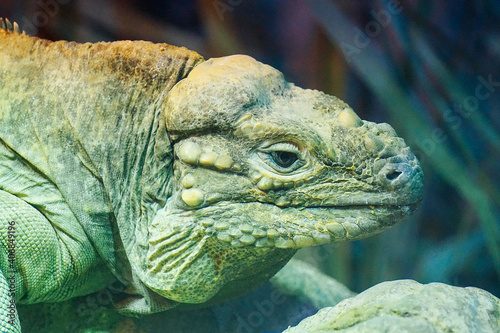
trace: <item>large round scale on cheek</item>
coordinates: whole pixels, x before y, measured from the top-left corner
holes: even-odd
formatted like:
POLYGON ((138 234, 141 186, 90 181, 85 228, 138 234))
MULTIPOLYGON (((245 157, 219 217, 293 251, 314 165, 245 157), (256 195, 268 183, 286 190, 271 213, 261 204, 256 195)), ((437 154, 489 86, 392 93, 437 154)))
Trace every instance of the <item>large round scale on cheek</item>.
POLYGON ((201 149, 199 145, 193 142, 184 142, 181 146, 178 151, 178 157, 184 162, 190 164, 195 164, 197 163, 201 153, 201 149))
POLYGON ((202 190, 194 188, 190 188, 192 189, 187 189, 183 191, 181 197, 184 203, 188 204, 187 205, 192 207, 197 206, 203 203, 204 202, 205 194, 202 190))

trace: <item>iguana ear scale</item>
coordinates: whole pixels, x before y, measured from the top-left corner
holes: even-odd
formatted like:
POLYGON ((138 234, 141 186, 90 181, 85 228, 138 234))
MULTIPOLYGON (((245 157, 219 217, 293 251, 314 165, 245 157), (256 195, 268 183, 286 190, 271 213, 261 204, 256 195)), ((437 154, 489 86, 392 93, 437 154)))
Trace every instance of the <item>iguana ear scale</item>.
POLYGON ((18 24, 15 22, 11 23, 8 19, 5 19, 0 17, 0 29, 7 31, 7 32, 19 35, 21 34, 25 34, 25 31, 21 31, 18 24))

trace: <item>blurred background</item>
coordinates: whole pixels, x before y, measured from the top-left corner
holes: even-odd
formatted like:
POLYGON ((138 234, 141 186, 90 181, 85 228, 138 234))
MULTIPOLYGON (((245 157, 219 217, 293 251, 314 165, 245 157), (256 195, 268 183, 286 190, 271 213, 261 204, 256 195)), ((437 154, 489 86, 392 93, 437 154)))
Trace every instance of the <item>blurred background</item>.
POLYGON ((52 40, 62 39, 83 42, 111 41, 122 39, 139 39, 185 46, 202 54, 206 59, 238 53, 247 54, 282 71, 287 79, 304 88, 318 89, 343 99, 365 120, 390 123, 414 150, 424 167, 426 192, 421 208, 412 218, 384 233, 364 240, 300 250, 298 257, 318 267, 356 292, 360 292, 381 281, 410 278, 423 283, 437 281, 459 286, 477 286, 500 296, 500 140, 498 111, 500 103, 500 2, 492 0, 465 1, 399 0, 388 1, 338 0, 171 0, 0 0, 0 16, 18 22, 27 33, 52 40))

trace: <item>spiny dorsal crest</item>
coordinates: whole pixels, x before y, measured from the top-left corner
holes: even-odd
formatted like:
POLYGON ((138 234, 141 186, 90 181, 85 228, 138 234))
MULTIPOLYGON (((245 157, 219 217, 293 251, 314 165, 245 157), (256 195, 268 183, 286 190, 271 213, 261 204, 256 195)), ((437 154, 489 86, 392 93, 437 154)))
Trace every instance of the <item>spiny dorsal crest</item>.
POLYGON ((21 34, 25 35, 25 31, 21 31, 18 24, 15 22, 11 23, 8 19, 5 19, 0 17, 0 29, 7 31, 7 32, 20 35, 21 34))

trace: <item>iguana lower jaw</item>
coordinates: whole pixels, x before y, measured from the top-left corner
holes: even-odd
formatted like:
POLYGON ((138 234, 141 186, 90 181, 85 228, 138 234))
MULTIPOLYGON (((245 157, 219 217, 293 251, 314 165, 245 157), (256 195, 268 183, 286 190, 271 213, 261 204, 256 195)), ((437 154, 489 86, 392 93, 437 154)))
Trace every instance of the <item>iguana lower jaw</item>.
MULTIPOLYGON (((406 206, 368 207, 363 206, 319 208, 315 207, 301 209, 293 207, 282 208, 272 204, 255 202, 247 203, 230 203, 224 202, 194 210, 182 210, 168 206, 176 206, 173 200, 155 218, 149 230, 150 237, 146 260, 139 275, 144 283, 155 292, 169 299, 183 303, 207 303, 229 284, 244 279, 251 275, 255 275, 255 281, 264 281, 278 271, 287 260, 292 257, 298 248, 330 242, 362 238, 385 229, 408 216, 415 204, 406 206)), ((236 290, 232 296, 238 295, 241 291, 236 290)))
POLYGON ((204 227, 201 233, 208 236, 216 238, 221 242, 236 247, 279 248, 297 249, 308 246, 319 245, 331 242, 360 239, 381 231, 406 218, 414 211, 416 204, 401 206, 359 206, 295 208, 297 207, 281 208, 269 203, 244 203, 246 204, 225 203, 201 209, 193 212, 192 218, 200 222, 204 227), (220 219, 220 216, 229 216, 238 211, 238 218, 220 219))

